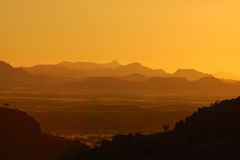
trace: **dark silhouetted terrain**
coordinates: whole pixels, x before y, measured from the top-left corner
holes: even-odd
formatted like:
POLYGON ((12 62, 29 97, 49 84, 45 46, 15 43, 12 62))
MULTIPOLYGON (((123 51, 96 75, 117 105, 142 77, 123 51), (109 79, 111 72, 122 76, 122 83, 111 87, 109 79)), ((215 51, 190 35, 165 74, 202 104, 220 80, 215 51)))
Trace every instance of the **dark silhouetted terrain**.
POLYGON ((189 159, 187 160, 216 159, 224 160, 231 159, 239 159, 240 157, 239 149, 240 141, 240 98, 229 100, 225 100, 221 102, 217 102, 209 107, 200 108, 189 117, 176 123, 175 127, 172 131, 149 135, 134 134, 124 135, 117 135, 111 140, 104 140, 97 146, 91 149, 76 141, 65 140, 65 139, 49 135, 42 132, 39 124, 25 113, 14 109, 0 108, 0 126, 1 130, 0 134, 0 138, 1 159, 6 160, 54 160, 52 159, 69 160, 81 159, 92 160, 102 159, 107 160, 123 160, 127 159, 140 160, 158 159, 169 160, 173 160, 177 159, 182 160, 189 159))
MULTIPOLYGON (((50 135, 51 134, 46 134, 42 132, 39 124, 32 118, 25 113, 14 109, 0 108, 0 159, 3 160, 52 160, 61 158, 67 150, 73 146, 74 142, 50 135)), ((78 152, 84 151, 84 147, 79 143, 78 147, 83 149, 78 152)), ((72 150, 71 153, 75 153, 72 150)))
POLYGON ((204 107, 195 112, 184 120, 177 122, 174 130, 169 132, 146 136, 138 134, 134 134, 125 136, 121 135, 116 136, 112 141, 103 141, 100 146, 90 151, 84 156, 78 159, 98 160, 96 159, 113 160, 122 160, 126 159, 137 160, 148 160, 152 159, 167 160, 203 160, 210 160, 214 159, 218 160, 239 159, 240 157, 239 149, 240 141, 240 98, 237 99, 227 100, 213 104, 211 107, 204 107))
POLYGON ((217 103, 212 106, 200 109, 196 112, 198 106, 203 106, 215 101, 235 96, 240 94, 240 83, 236 81, 225 81, 204 73, 189 69, 179 70, 173 74, 169 74, 161 70, 155 70, 137 63, 122 65, 115 62, 103 64, 80 62, 75 63, 65 62, 55 65, 41 65, 29 68, 15 68, 4 62, 0 62, 0 104, 8 104, 8 108, 13 106, 20 110, 10 109, 0 109, 1 145, 2 157, 9 160, 21 159, 54 159, 60 156, 68 160, 72 158, 92 160, 93 159, 177 159, 206 159, 210 158, 225 159, 230 156, 237 157, 240 130, 238 125, 240 112, 238 108, 240 99, 230 100, 217 103), (115 134, 124 134, 125 136, 115 136, 112 141, 104 141, 96 148, 86 151, 86 147, 78 142, 57 137, 50 134, 66 137, 77 138, 86 144, 96 145, 98 141, 105 138, 110 139, 115 134), (193 112, 195 113, 184 121, 179 121, 193 112), (175 127, 174 131, 163 133, 158 133, 175 127), (137 132, 145 135, 136 134, 127 135, 137 132), (175 125, 176 120, 180 122, 175 125), (39 121, 40 125, 35 120, 39 121))

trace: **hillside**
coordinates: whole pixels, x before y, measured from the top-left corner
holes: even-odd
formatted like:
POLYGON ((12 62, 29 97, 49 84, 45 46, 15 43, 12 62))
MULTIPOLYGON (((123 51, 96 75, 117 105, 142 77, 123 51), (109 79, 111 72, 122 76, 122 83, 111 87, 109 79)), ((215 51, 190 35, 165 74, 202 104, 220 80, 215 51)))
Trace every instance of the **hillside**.
POLYGON ((230 100, 226 100, 221 102, 217 102, 210 107, 207 107, 199 108, 197 112, 193 113, 192 116, 186 118, 185 121, 181 121, 177 123, 174 132, 185 135, 191 135, 192 138, 196 140, 205 140, 223 138, 232 138, 239 137, 240 133, 240 96, 239 98, 230 100))
POLYGON ((221 160, 236 159, 240 158, 239 150, 240 140, 240 97, 232 100, 225 100, 221 102, 217 102, 207 107, 200 108, 190 116, 176 123, 175 127, 172 131, 168 131, 152 135, 131 134, 129 135, 117 135, 110 141, 104 140, 97 147, 90 149, 78 142, 74 142, 46 134, 41 131, 39 124, 25 113, 14 109, 0 108, 0 126, 1 130, 0 135, 0 145, 1 153, 0 158, 4 160, 52 160, 56 159, 63 160, 79 160, 83 159, 92 160, 102 159, 109 160, 126 160, 124 159, 139 160, 160 159, 167 160, 200 160, 204 159, 208 160, 215 159, 221 160))
POLYGON ((30 85, 39 84, 43 82, 46 78, 47 77, 41 76, 33 75, 25 71, 24 69, 20 68, 15 68, 13 67, 9 64, 5 62, 1 61, 0 62, 0 85, 7 87, 8 86, 19 85, 17 86, 30 85))
MULTIPOLYGON (((72 142, 61 138, 46 134, 42 132, 39 124, 32 118, 25 113, 14 109, 0 108, 0 151, 1 149, 0 159, 3 160, 52 160, 60 158, 64 155, 65 151, 72 146, 72 142)), ((83 147, 79 143, 79 148, 83 147)))
POLYGON ((209 107, 205 107, 201 108, 190 116, 183 120, 177 123, 175 128, 173 131, 152 135, 146 136, 138 134, 126 135, 119 135, 114 138, 113 141, 103 141, 100 146, 92 150, 78 159, 83 159, 94 160, 98 159, 113 160, 122 160, 126 159, 139 160, 160 159, 167 160, 199 160, 206 159, 204 160, 216 159, 220 160, 235 159, 239 159, 240 157, 239 151, 240 137, 240 98, 228 100, 216 103, 209 107))

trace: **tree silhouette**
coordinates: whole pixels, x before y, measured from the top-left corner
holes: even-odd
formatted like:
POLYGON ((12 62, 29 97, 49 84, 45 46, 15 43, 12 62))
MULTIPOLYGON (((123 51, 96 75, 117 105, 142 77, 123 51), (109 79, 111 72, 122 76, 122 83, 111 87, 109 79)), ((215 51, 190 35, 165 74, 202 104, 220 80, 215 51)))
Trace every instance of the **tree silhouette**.
POLYGON ((4 105, 3 103, 4 107, 9 107, 11 105, 8 103, 4 103, 4 105))
POLYGON ((169 124, 164 124, 163 127, 164 132, 167 132, 168 131, 170 127, 169 124))

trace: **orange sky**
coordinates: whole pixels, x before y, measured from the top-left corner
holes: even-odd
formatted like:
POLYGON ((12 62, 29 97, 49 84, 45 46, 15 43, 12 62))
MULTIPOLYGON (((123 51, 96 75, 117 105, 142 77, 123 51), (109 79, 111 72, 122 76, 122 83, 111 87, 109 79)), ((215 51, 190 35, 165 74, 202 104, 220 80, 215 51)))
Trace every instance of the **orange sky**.
POLYGON ((239 61, 240 57, 240 1, 234 0, 138 0, 20 0, 0 0, 0 59, 7 61, 16 66, 28 66, 40 63, 56 63, 64 60, 77 61, 88 61, 105 62, 113 60, 117 60, 123 63, 138 61, 146 65, 156 68, 162 68, 168 71, 172 72, 177 68, 194 68, 202 71, 209 72, 222 71, 240 74, 240 65, 239 61))

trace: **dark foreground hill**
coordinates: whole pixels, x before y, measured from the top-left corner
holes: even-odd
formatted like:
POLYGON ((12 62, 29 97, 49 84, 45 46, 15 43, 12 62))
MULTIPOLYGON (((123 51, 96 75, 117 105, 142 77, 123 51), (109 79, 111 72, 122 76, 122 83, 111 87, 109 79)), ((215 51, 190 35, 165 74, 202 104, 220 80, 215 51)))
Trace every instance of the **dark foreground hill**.
POLYGON ((139 135, 116 136, 112 141, 103 141, 100 146, 90 151, 83 156, 77 159, 98 160, 127 160, 125 159, 134 160, 211 160, 225 160, 240 159, 240 151, 239 153, 240 145, 240 98, 231 100, 227 100, 214 104, 210 107, 205 107, 201 108, 183 121, 178 122, 174 130, 169 132, 147 136, 139 135))
MULTIPOLYGON (((41 131, 40 126, 37 122, 25 113, 17 110, 13 109, 0 108, 0 159, 3 160, 52 160, 59 159, 63 157, 65 152, 71 148, 75 145, 74 142, 50 135, 46 134, 41 131)), ((78 148, 74 147, 75 149, 70 151, 69 153, 73 154, 75 150, 79 148, 79 154, 85 148, 80 144, 78 144, 77 147, 78 148)))
POLYGON ((89 149, 78 142, 74 142, 46 134, 41 131, 39 124, 25 113, 17 110, 0 108, 0 160, 52 160, 56 159, 67 160, 216 160, 231 160, 240 159, 240 97, 235 99, 218 102, 208 107, 203 107, 184 120, 177 122, 175 127, 172 131, 151 135, 144 135, 136 134, 115 136, 112 141, 102 141, 99 146, 92 149, 89 149))

